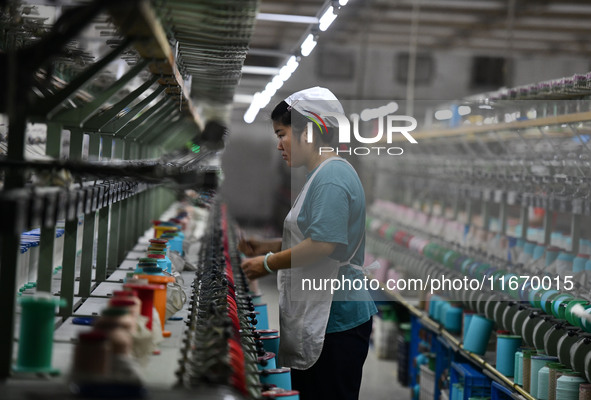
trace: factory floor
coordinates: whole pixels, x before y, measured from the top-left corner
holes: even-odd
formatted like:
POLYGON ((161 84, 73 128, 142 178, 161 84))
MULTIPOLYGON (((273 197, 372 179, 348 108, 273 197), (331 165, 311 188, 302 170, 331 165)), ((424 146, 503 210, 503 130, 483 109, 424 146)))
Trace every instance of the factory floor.
MULTIPOLYGON (((397 365, 396 361, 378 359, 372 345, 364 366, 363 376, 361 390, 359 400, 399 400, 410 399, 410 389, 400 385, 397 380, 397 365)), ((276 282, 276 276, 267 276, 260 279, 258 283, 260 291, 263 295, 262 301, 268 304, 269 323, 269 327, 275 329, 279 328, 278 305, 278 294, 276 282)))

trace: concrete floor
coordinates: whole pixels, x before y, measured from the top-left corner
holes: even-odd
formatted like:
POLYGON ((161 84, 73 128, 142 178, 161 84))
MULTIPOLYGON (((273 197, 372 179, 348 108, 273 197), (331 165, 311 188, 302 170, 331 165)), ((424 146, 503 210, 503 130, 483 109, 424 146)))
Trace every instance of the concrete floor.
MULTIPOLYGON (((411 398, 409 389, 400 385, 397 380, 397 363, 393 361, 377 359, 373 347, 371 347, 364 368, 361 390, 359 400, 405 400, 411 398)), ((269 323, 269 328, 278 329, 279 325, 278 310, 277 306, 278 302, 278 295, 276 281, 276 276, 267 276, 258 280, 259 289, 263 296, 262 301, 268 305, 269 323)))

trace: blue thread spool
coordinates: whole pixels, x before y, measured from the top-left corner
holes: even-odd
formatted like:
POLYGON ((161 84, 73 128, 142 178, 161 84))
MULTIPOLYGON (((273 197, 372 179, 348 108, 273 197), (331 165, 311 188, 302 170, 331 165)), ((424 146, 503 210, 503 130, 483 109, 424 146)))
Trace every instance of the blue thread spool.
POLYGON ((277 369, 275 355, 274 353, 266 352, 265 355, 257 357, 258 365, 258 369, 261 371, 265 369, 277 369))
POLYGON ((547 365, 543 367, 538 371, 538 389, 537 391, 539 400, 549 400, 549 369, 547 365))
POLYGON ((428 363, 428 357, 424 354, 422 353, 417 356, 416 357, 415 359, 417 367, 421 367, 420 366, 428 363))
POLYGON ((438 311, 436 320, 441 323, 443 324, 445 320, 445 315, 447 311, 450 307, 453 307, 447 301, 443 301, 445 302, 442 302, 438 310, 436 311, 438 311))
POLYGON ((18 349, 17 365, 13 369, 18 372, 41 373, 57 373, 58 371, 52 368, 51 364, 53 345, 53 336, 55 327, 54 320, 56 306, 66 306, 66 300, 54 297, 49 293, 39 292, 33 296, 20 297, 18 301, 22 308, 18 349))
POLYGON ((474 316, 474 313, 468 312, 465 311, 463 315, 463 340, 465 343, 467 333, 469 328, 469 326, 473 316, 474 316))
POLYGON ((552 304, 552 313, 555 317, 559 318, 559 308, 561 303, 570 301, 570 300, 574 298, 574 296, 570 294, 566 293, 565 293, 553 299, 552 304))
POLYGON ((484 355, 492 332, 493 324, 494 322, 479 315, 474 315, 470 323, 464 343, 464 349, 479 355, 484 355))
POLYGON ((462 321, 462 309, 458 307, 449 306, 446 310, 444 318, 444 325, 447 330, 453 333, 458 333, 461 331, 462 321))
POLYGON ((165 238, 169 241, 168 243, 170 247, 170 251, 171 250, 178 252, 182 257, 183 253, 183 238, 177 233, 165 233, 161 235, 161 238, 165 238))
POLYGON ((523 381, 523 352, 519 351, 518 350, 515 354, 515 358, 514 373, 514 382, 519 385, 522 385, 523 381))
POLYGON ((578 254, 576 258, 573 261, 573 273, 576 273, 581 272, 585 270, 586 264, 589 260, 589 255, 583 254, 578 254))
POLYGON ((292 390, 290 368, 284 368, 272 369, 267 369, 263 370, 260 374, 260 380, 262 384, 274 385, 279 388, 286 390, 292 390))
POLYGON ((504 375, 507 376, 514 376, 515 368, 515 355, 521 345, 521 337, 514 335, 499 335, 497 338, 496 365, 496 369, 504 375))
MULTIPOLYGON (((531 356, 530 383, 530 394, 537 399, 538 395, 538 372, 548 363, 552 362, 557 361, 557 357, 541 356, 531 356)), ((578 388, 577 393, 578 395, 578 388)))
POLYGON ((547 267, 553 263, 559 256, 559 255, 563 253, 560 253, 558 248, 554 247, 549 247, 546 252, 545 265, 545 267, 547 267))
POLYGON ((429 302, 429 312, 428 314, 430 318, 435 319, 435 310, 438 303, 438 302, 442 300, 442 298, 441 297, 437 295, 432 295, 429 302))
POLYGON ((556 290, 548 290, 541 296, 540 303, 541 308, 549 314, 551 313, 551 309, 552 305, 551 298, 558 297, 558 296, 560 292, 556 290))
POLYGON ((279 336, 263 336, 259 339, 263 342, 263 347, 267 353, 268 352, 278 354, 279 347, 279 343, 280 339, 279 336))
POLYGON ((255 313, 257 310, 260 314, 256 317, 258 322, 256 326, 257 329, 262 330, 269 329, 268 314, 267 308, 267 304, 256 304, 254 305, 255 309, 255 313))
POLYGON ((542 246, 539 244, 535 246, 533 253, 533 260, 537 260, 539 259, 543 256, 546 249, 543 244, 542 246))
POLYGON ((413 399, 419 399, 420 391, 420 386, 421 385, 417 384, 413 387, 413 399))
POLYGON ((451 400, 463 400, 463 396, 460 395, 460 390, 462 389, 462 385, 459 383, 454 383, 450 392, 451 396, 451 400))

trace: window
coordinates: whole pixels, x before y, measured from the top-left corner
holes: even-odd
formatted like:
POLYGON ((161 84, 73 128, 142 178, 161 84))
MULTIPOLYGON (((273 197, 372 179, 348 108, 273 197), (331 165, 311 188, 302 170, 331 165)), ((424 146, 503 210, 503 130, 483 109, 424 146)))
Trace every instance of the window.
MULTIPOLYGON (((434 70, 434 62, 431 54, 423 53, 418 53, 416 57, 415 71, 415 85, 428 85, 431 81, 434 70)), ((396 54, 396 74, 395 78, 398 83, 406 85, 408 77, 409 52, 396 54)))
POLYGON ((505 85, 506 69, 506 59, 499 57, 495 57, 477 56, 473 58, 470 83, 471 87, 476 88, 482 88, 495 89, 505 85))

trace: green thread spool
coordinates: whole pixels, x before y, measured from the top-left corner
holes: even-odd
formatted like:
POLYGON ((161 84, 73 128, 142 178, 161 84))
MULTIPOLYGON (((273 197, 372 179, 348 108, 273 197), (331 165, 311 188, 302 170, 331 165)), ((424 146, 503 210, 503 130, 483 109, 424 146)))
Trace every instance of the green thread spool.
POLYGON ((529 392, 533 397, 538 398, 538 372, 548 363, 557 361, 556 357, 551 357, 538 355, 531 357, 531 365, 530 370, 531 375, 530 388, 529 392))
POLYGON ((40 373, 57 373, 59 371, 51 367, 53 344, 55 306, 65 306, 67 301, 54 297, 50 293, 40 292, 32 296, 19 297, 18 301, 22 309, 21 315, 17 365, 13 368, 17 372, 40 373))
POLYGON ((556 399, 561 400, 578 400, 579 396, 579 386, 587 381, 582 378, 580 373, 570 371, 568 372, 564 372, 562 376, 557 380, 556 391, 556 399))
POLYGON ((515 353, 515 361, 514 368, 515 366, 514 375, 514 382, 518 385, 522 385, 523 381, 523 352, 519 351, 515 353))
POLYGON ((549 369, 547 365, 543 367, 538 371, 538 383, 537 396, 539 400, 548 400, 549 394, 549 369))

